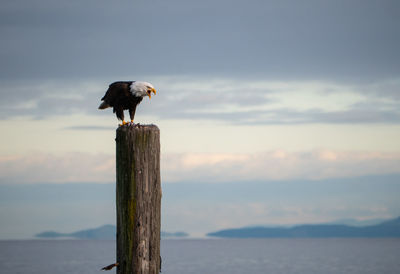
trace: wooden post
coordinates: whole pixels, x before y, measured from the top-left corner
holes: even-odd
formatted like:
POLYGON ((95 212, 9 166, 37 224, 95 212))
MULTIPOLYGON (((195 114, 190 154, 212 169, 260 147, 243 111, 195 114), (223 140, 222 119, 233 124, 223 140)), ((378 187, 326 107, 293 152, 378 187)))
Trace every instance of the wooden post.
POLYGON ((160 168, 160 132, 157 126, 153 125, 144 125, 138 126, 129 125, 119 127, 116 131, 116 171, 117 175, 116 194, 117 226, 117 261, 119 264, 117 268, 117 273, 122 274, 158 274, 160 271, 160 237, 161 215, 161 191, 160 168))

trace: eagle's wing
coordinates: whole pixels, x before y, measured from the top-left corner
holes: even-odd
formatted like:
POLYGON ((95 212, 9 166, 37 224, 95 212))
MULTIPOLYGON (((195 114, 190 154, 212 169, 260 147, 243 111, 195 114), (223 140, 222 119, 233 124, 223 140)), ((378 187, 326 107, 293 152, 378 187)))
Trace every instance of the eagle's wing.
POLYGON ((117 82, 110 84, 108 89, 102 100, 111 106, 114 106, 114 104, 123 98, 129 97, 131 95, 130 90, 130 82, 117 82))

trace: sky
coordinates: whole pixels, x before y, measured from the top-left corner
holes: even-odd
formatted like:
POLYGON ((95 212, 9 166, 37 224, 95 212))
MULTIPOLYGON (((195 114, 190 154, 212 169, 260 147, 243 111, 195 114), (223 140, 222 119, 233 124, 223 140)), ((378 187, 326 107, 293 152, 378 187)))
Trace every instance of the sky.
POLYGON ((151 82, 157 90, 157 95, 142 102, 136 113, 135 122, 156 124, 161 130, 161 170, 163 190, 163 231, 184 230, 196 236, 218 229, 259 224, 286 224, 327 222, 347 218, 362 220, 389 218, 400 216, 400 203, 394 194, 400 194, 400 57, 400 3, 396 1, 349 0, 261 1, 218 0, 210 1, 127 1, 83 0, 79 1, 21 0, 3 0, 0 9, 0 187, 3 199, 0 203, 0 216, 10 221, 0 225, 0 238, 28 237, 34 233, 51 229, 65 232, 115 222, 113 185, 115 181, 115 132, 118 122, 110 109, 99 111, 97 107, 109 84, 119 80, 139 80, 151 82), (90 193, 88 186, 100 195, 87 201, 77 192, 90 193), (18 198, 18 190, 28 194, 27 189, 37 193, 27 200, 18 198), (62 202, 47 197, 53 195, 66 197, 62 202), (94 213, 98 208, 108 208, 102 214, 94 213), (67 222, 59 216, 69 216, 67 222))

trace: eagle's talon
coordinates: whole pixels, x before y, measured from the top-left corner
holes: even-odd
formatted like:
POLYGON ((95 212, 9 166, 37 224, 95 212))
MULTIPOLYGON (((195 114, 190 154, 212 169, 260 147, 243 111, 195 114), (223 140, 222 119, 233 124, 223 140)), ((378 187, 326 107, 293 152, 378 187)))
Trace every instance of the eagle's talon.
POLYGON ((125 122, 123 119, 122 124, 119 124, 119 126, 122 126, 129 125, 129 122, 125 122))

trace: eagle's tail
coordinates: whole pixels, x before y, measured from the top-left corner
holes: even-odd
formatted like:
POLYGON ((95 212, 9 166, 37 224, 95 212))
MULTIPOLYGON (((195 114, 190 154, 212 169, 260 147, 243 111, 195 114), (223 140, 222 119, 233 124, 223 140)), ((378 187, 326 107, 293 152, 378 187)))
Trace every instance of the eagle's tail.
POLYGON ((110 105, 103 101, 98 108, 99 109, 105 109, 109 107, 110 107, 110 105))

